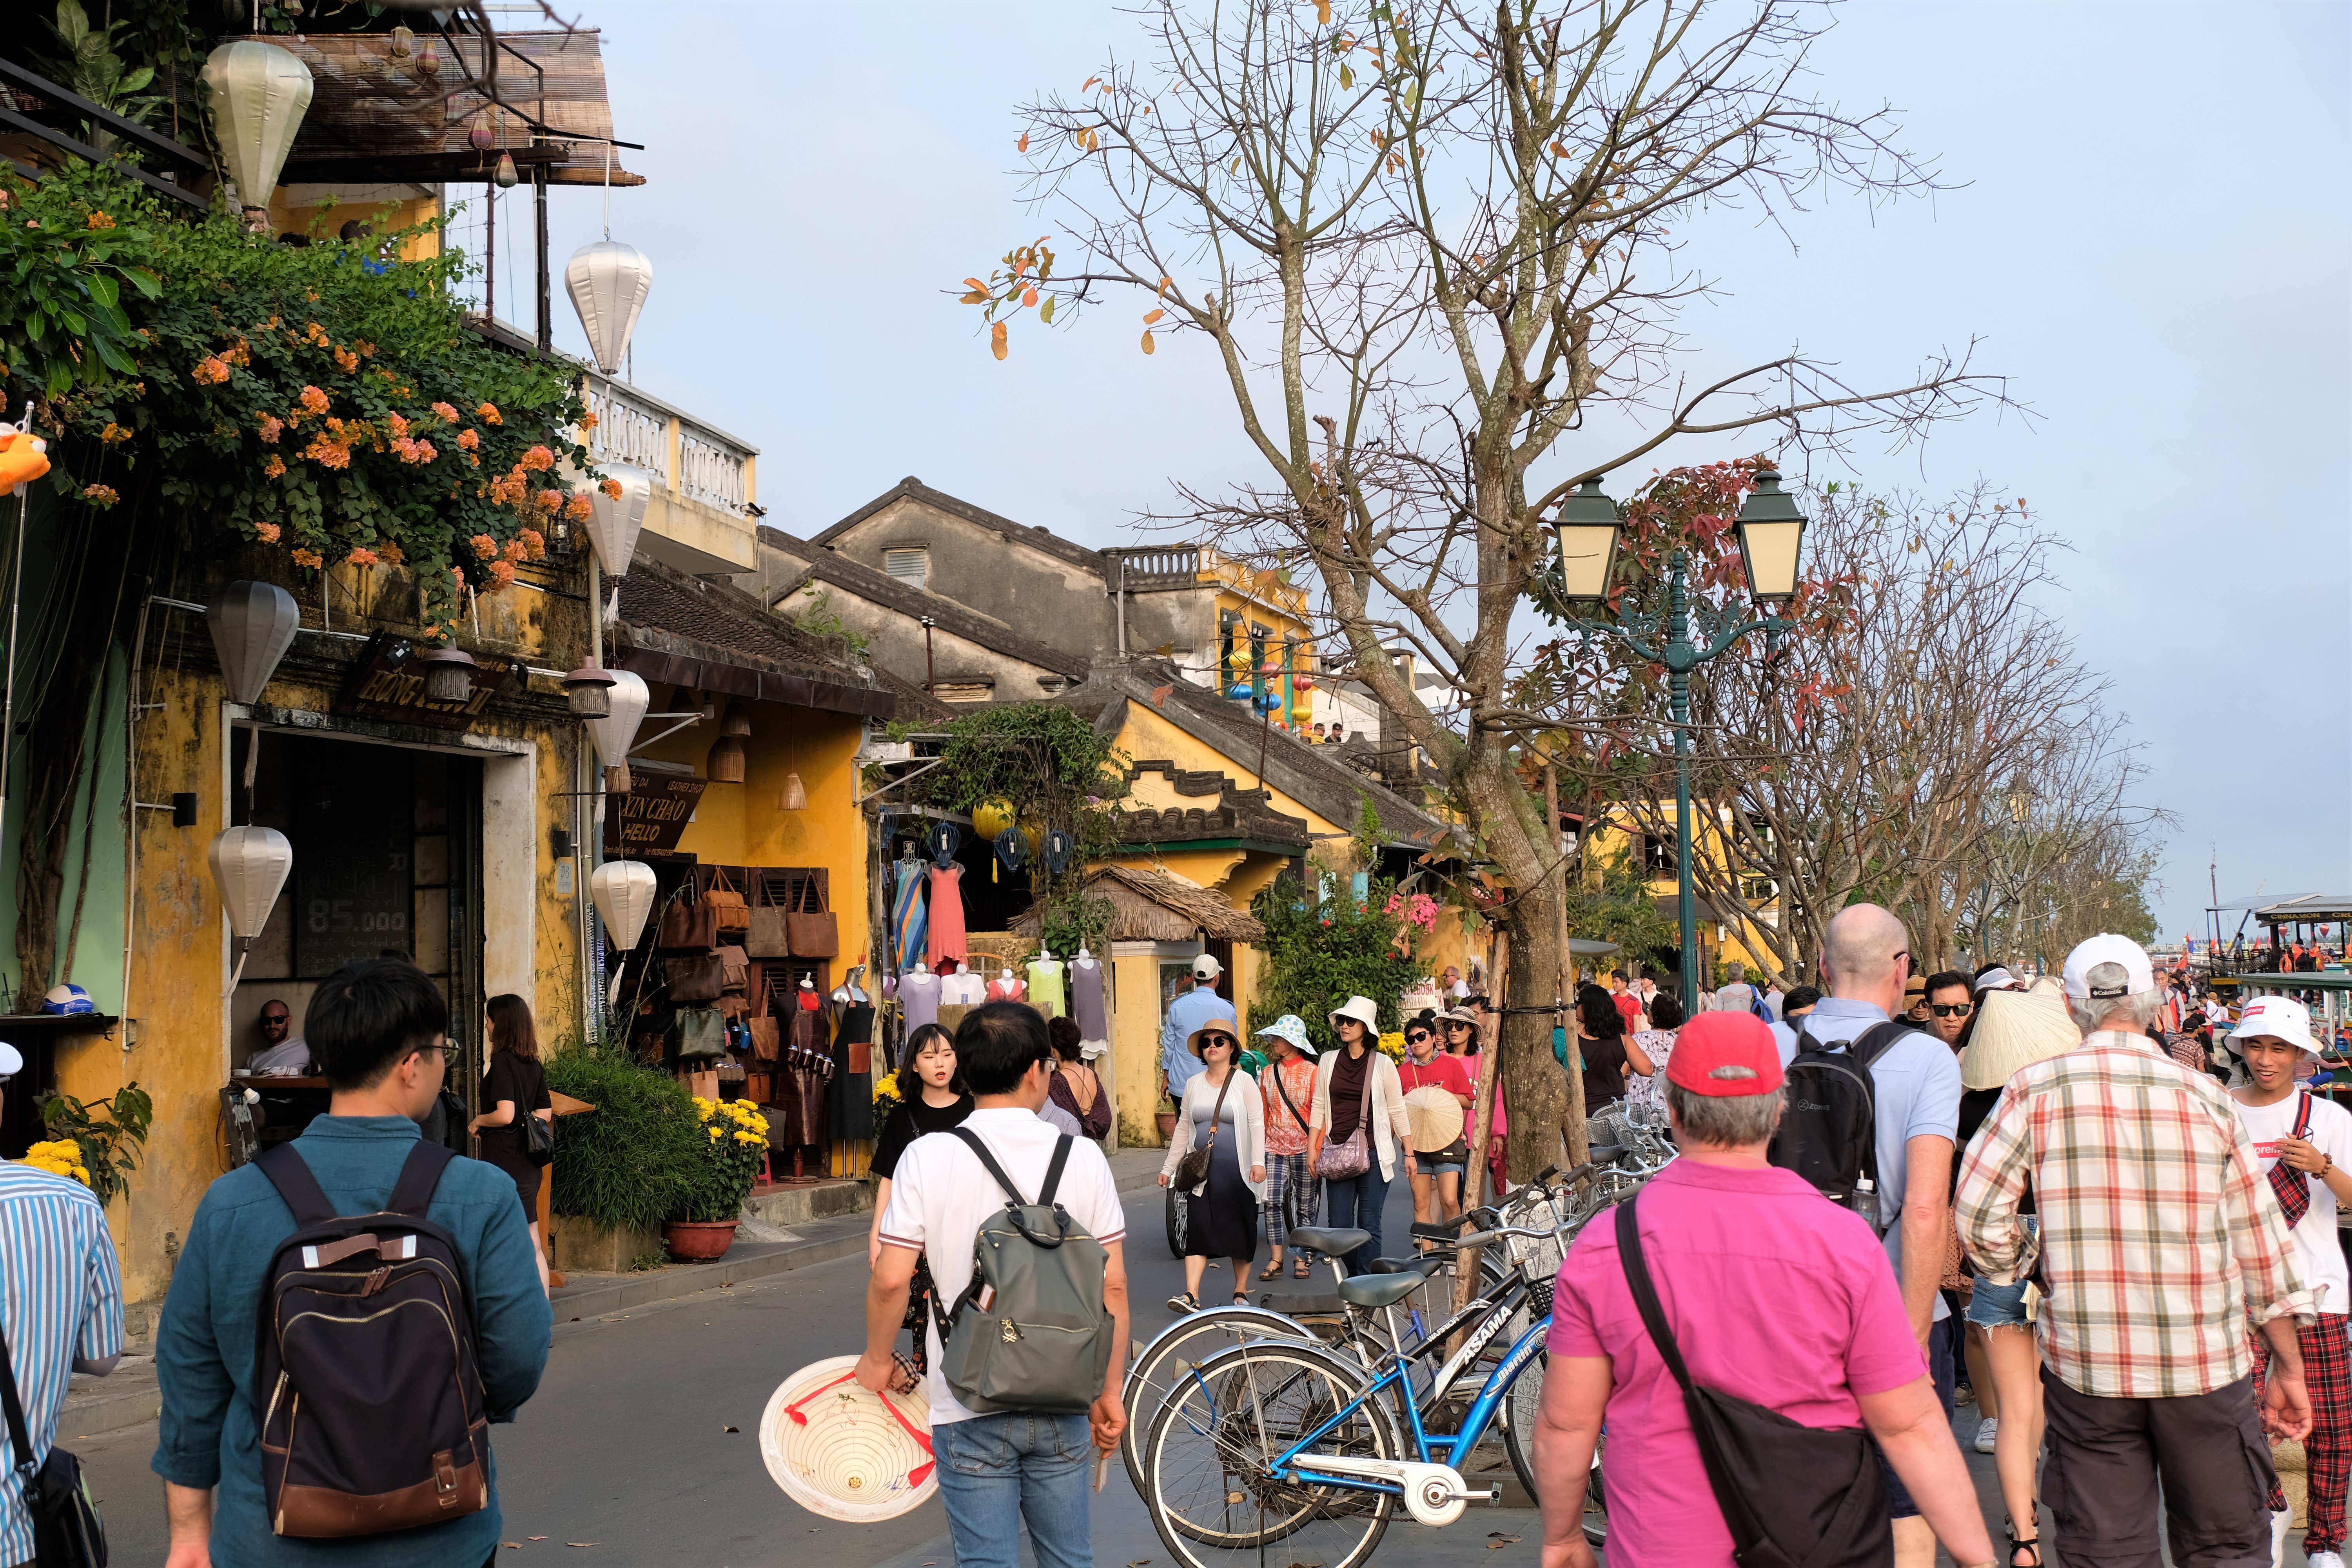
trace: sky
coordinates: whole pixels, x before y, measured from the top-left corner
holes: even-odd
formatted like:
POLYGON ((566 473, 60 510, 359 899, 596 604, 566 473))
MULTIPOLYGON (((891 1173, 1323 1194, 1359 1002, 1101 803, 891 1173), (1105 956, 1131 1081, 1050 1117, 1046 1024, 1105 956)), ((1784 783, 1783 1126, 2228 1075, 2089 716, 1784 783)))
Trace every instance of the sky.
MULTIPOLYGON (((1895 106, 1907 149, 1932 161, 1952 189, 1888 207, 1831 200, 1775 232, 1730 220, 1707 224, 1689 251, 1720 291, 1684 318, 1696 369, 1770 358, 1795 343, 1859 378, 1898 383, 1928 354, 1969 347, 2032 415, 1982 413, 1901 452, 1859 448, 1845 480, 1938 496, 1982 480, 2031 509, 2073 547, 2043 606, 2065 621, 2143 750, 2142 803, 2174 814, 2152 902, 2169 937, 2202 928, 2211 861, 2223 896, 2352 890, 2352 698, 2344 637, 2352 576, 2352 7, 2337 4, 1937 3, 1851 0, 1812 57, 1820 93, 1851 107, 1895 106)), ((1112 50, 1137 52, 1136 22, 1112 4, 1049 4, 995 13, 954 6, 579 0, 561 10, 601 29, 616 136, 646 145, 623 159, 649 183, 611 194, 611 233, 650 255, 656 279, 633 344, 635 383, 759 448, 758 493, 771 524, 810 536, 908 476, 1095 547, 1134 541, 1139 513, 1170 505, 1174 485, 1254 478, 1221 378, 1197 339, 1171 339, 1147 358, 1123 310, 1098 310, 1054 332, 1025 323, 1000 364, 953 286, 1056 224, 1018 199, 1013 107, 1045 88, 1075 89, 1112 50)), ((603 234, 604 193, 558 189, 550 217, 555 263, 603 234)), ((498 280, 502 315, 530 291, 527 254, 498 280)), ((558 282, 557 345, 585 353, 558 282)), ((505 233, 527 233, 526 190, 500 216, 505 233)), ((1683 448, 1681 461, 1739 454, 1683 448)))

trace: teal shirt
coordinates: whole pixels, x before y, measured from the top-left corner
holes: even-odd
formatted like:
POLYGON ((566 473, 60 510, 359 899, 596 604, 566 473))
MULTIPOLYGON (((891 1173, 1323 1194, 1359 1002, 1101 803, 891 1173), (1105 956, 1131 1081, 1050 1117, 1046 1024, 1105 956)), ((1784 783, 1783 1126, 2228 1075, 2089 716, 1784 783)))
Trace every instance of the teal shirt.
MULTIPOLYGON (((471 1568, 497 1552, 501 1529, 494 1455, 488 1462, 489 1506, 463 1519, 419 1530, 355 1540, 313 1541, 278 1537, 269 1527, 262 1488, 254 1381, 260 1290, 274 1247, 296 1229, 292 1214, 263 1172, 247 1165, 215 1181, 200 1205, 174 1271, 155 1341, 163 1407, 153 1470, 171 1483, 217 1491, 210 1552, 215 1568, 325 1563, 369 1568, 471 1568)), ((552 1310, 539 1279, 528 1224, 513 1179, 491 1165, 460 1157, 446 1167, 426 1215, 456 1239, 473 1303, 478 1363, 490 1421, 509 1423, 535 1390, 546 1364, 552 1310)), ((320 1116, 294 1143, 338 1214, 380 1212, 421 1130, 406 1118, 320 1116)))

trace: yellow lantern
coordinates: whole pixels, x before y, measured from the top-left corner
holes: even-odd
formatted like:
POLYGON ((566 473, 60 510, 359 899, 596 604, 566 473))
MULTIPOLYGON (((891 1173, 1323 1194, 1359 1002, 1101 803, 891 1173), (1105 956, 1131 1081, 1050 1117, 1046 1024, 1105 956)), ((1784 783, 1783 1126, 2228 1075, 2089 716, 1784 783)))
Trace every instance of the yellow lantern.
POLYGON ((973 807, 972 819, 975 831, 981 837, 992 841, 1014 825, 1014 814, 1010 802, 1000 796, 981 803, 973 807))

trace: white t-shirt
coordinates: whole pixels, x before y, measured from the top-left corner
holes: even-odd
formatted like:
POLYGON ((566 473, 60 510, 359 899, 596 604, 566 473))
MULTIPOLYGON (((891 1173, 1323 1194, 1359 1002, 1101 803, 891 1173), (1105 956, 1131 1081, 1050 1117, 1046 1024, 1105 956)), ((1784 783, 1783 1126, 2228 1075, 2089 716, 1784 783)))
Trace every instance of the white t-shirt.
MULTIPOLYGON (((950 1133, 930 1133, 909 1142, 893 1174, 890 1197, 878 1226, 882 1244, 927 1252, 940 1305, 950 1310, 971 1279, 973 1240, 980 1225, 1011 1201, 967 1144, 950 1133)), ((1027 1201, 1036 1199, 1060 1132, 1025 1109, 999 1107, 974 1110, 961 1126, 980 1138, 1027 1201)), ((1124 1239, 1124 1215, 1107 1159, 1098 1145, 1082 1137, 1075 1140, 1055 1195, 1075 1222, 1106 1246, 1124 1239)), ((944 1378, 944 1359, 934 1316, 926 1328, 929 1343, 928 1393, 932 1426, 978 1418, 953 1397, 944 1378)))
MULTIPOLYGON (((2337 1233, 2337 1201, 2324 1183, 2313 1175, 2308 1181, 2311 1207, 2292 1232, 2305 1280, 2315 1289, 2320 1312, 2343 1313, 2352 1310, 2352 1286, 2337 1233)), ((2291 1134, 2301 1092, 2295 1092, 2269 1106, 2235 1105, 2265 1177, 2277 1161, 2276 1140, 2291 1134)), ((2326 1099, 2314 1096, 2307 1140, 2339 1166, 2352 1166, 2352 1113, 2326 1099)))

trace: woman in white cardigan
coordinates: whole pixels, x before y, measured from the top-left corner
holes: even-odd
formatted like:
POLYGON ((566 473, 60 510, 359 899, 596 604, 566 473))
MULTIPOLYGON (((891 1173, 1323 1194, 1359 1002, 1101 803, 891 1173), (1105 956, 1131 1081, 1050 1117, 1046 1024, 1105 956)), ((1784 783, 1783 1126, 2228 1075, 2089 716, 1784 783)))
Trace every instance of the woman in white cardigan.
POLYGON ((1205 1266, 1212 1256, 1232 1259, 1234 1302, 1247 1305, 1246 1278, 1255 1253, 1258 1210, 1264 1200, 1265 1176, 1262 1102, 1254 1083, 1237 1066, 1239 1038, 1235 1024, 1230 1018, 1212 1020, 1189 1037, 1188 1048, 1205 1067, 1186 1086, 1180 1108, 1177 1134, 1171 1138, 1160 1179, 1162 1187, 1170 1186, 1186 1152, 1202 1147, 1210 1151, 1206 1178, 1186 1192, 1186 1290, 1168 1300, 1170 1309, 1181 1314, 1198 1310, 1205 1266))
POLYGON ((1314 1173, 1327 1144, 1342 1144, 1360 1130, 1367 1133, 1368 1169, 1354 1178, 1324 1178, 1326 1226, 1364 1229, 1370 1240, 1344 1258, 1350 1274, 1367 1272, 1372 1260, 1381 1256, 1382 1216, 1388 1190, 1408 1137, 1410 1125, 1396 1065, 1377 1048, 1377 1006, 1366 996, 1355 995, 1329 1016, 1342 1048, 1324 1054, 1318 1063, 1307 1152, 1307 1169, 1314 1173))

